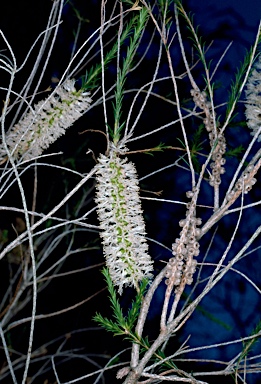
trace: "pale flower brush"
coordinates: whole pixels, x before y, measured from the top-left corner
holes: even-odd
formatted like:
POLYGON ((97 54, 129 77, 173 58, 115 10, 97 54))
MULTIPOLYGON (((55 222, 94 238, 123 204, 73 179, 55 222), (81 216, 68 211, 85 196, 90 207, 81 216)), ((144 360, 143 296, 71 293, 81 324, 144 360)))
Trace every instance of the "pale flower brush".
POLYGON ((96 199, 98 216, 100 223, 102 241, 104 254, 111 278, 115 286, 117 286, 120 295, 124 286, 133 286, 138 290, 139 288, 138 283, 145 278, 151 278, 153 267, 151 259, 148 253, 148 247, 145 236, 145 227, 139 194, 138 177, 134 164, 125 159, 121 159, 113 150, 108 156, 100 155, 97 167, 97 188, 96 199))
MULTIPOLYGON (((5 141, 12 157, 16 159, 22 157, 26 161, 38 156, 63 134, 76 120, 78 120, 89 107, 92 100, 89 96, 89 92, 76 91, 74 84, 75 80, 67 80, 65 83, 56 88, 53 94, 45 100, 39 102, 16 124, 5 134, 5 141)), ((0 145, 0 161, 3 162, 7 159, 7 155, 3 141, 0 145)))

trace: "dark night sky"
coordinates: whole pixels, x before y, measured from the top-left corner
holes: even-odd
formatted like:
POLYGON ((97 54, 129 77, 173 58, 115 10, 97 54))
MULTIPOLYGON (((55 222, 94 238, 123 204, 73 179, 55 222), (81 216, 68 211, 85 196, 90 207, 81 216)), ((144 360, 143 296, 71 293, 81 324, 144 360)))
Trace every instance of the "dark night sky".
MULTIPOLYGON (((253 44, 261 14, 261 0, 229 0, 225 1, 211 0, 185 0, 184 7, 195 14, 195 25, 200 24, 200 34, 209 42, 215 40, 210 53, 215 61, 232 40, 233 44, 221 64, 222 71, 218 72, 217 80, 222 84, 219 96, 223 103, 233 73, 243 59, 245 52, 253 44)), ((234 331, 234 337, 238 338, 250 332, 260 319, 260 298, 250 286, 243 284, 239 276, 227 279, 220 284, 210 297, 203 300, 199 309, 194 314, 195 321, 190 321, 184 328, 184 334, 179 337, 180 344, 188 334, 192 334, 189 346, 197 346, 211 338, 212 343, 231 339, 234 331)), ((47 20, 51 0, 39 1, 24 0, 19 2, 11 0, 2 3, 0 15, 0 25, 15 52, 20 63, 39 32, 43 30, 47 20)), ((175 205, 161 204, 157 205, 144 202, 144 206, 149 235, 169 247, 174 240, 173 233, 179 230, 178 223, 184 213, 184 209, 176 209, 175 205)), ((41 343, 46 327, 50 329, 50 336, 55 337, 70 330, 94 325, 91 319, 96 311, 107 310, 106 315, 109 316, 108 302, 105 293, 102 298, 68 315, 61 321, 56 317, 53 324, 49 319, 46 324, 37 324, 36 331, 40 333, 35 339, 41 343)), ((62 287, 58 283, 53 291, 48 291, 45 297, 39 299, 39 304, 42 311, 46 313, 54 310, 52 302, 55 293, 61 308, 66 306, 68 293, 71 304, 85 298, 90 292, 86 287, 99 281, 99 286, 103 286, 102 278, 96 273, 91 276, 87 275, 79 280, 80 289, 74 280, 70 280, 71 286, 62 287), (80 297, 76 296, 81 289, 80 297), (60 300, 59 295, 63 296, 60 300)), ((76 26, 74 16, 69 15, 68 6, 51 63, 44 80, 46 88, 50 83, 51 76, 61 73, 69 57, 73 36, 70 29, 76 26)), ((188 177, 172 169, 151 179, 145 179, 140 186, 146 190, 164 190, 162 198, 182 200, 188 184, 188 177)), ((153 170, 172 162, 172 156, 169 152, 165 154, 158 154, 153 158, 138 155, 131 158, 137 165, 141 177, 153 170)), ((98 26, 99 9, 97 0, 76 0, 75 4, 80 8, 85 17, 90 20, 87 30, 92 31, 98 26)), ((81 131, 81 124, 69 132, 68 139, 62 138, 54 148, 65 152, 63 160, 73 156, 76 147, 82 143, 83 139, 79 139, 75 132, 81 131)), ((219 255, 219 249, 224 249, 228 241, 226 234, 234 225, 237 218, 230 216, 220 224, 220 232, 217 237, 212 254, 214 261, 219 255)), ((45 195, 39 197, 40 201, 48 200, 45 194, 56 197, 60 192, 59 187, 64 188, 60 175, 51 174, 47 177, 51 184, 49 192, 44 191, 45 195)), ((96 350, 106 340, 106 344, 102 353, 110 353, 110 347, 121 347, 120 340, 104 334, 99 338, 93 338, 96 350)), ((161 119, 166 118, 164 109, 159 111, 152 104, 152 109, 145 113, 142 123, 147 121, 148 126, 157 125, 161 119)), ((163 286, 156 295, 150 315, 150 326, 158 328, 159 303, 162 303, 163 286)), ((207 357, 226 360, 237 351, 238 345, 224 350, 210 350, 207 357)), ((158 269, 161 265, 160 260, 167 260, 171 255, 166 250, 151 244, 151 251, 156 261, 158 269)), ((252 259, 253 279, 260 287, 260 249, 252 259)), ((260 219, 260 207, 256 211, 246 213, 245 220, 248 227, 255 227, 260 219)), ((84 125, 93 126, 102 119, 102 110, 97 108, 84 121, 84 125)), ((97 154, 104 149, 104 144, 92 136, 86 140, 86 148, 91 147, 97 154)), ((75 161, 79 168, 92 165, 92 160, 83 158, 75 161)), ((244 242, 249 233, 243 227, 239 242, 235 246, 235 251, 244 242)), ((176 145, 174 136, 163 133, 163 140, 169 140, 168 144, 176 145)), ((140 71, 141 78, 133 80, 134 84, 142 83, 147 69, 140 71)), ((122 301, 126 307, 129 303, 131 295, 128 291, 122 301)), ((209 199, 209 188, 205 187, 202 199, 209 199)), ((261 376, 256 377, 247 384, 258 384, 261 380, 261 376)), ((260 182, 254 195, 256 200, 260 198, 260 182)), ((244 132, 236 138, 243 141, 248 135, 244 132)), ((238 267, 244 271, 247 267, 247 260, 238 267)), ((203 250, 206 250, 209 236, 203 242, 203 250)), ((101 252, 97 252, 97 262, 102 260, 101 252)), ((80 342, 80 338, 71 345, 73 349, 80 342)), ((233 164, 231 163, 228 175, 233 174, 233 164)), ((23 75, 19 75, 17 81, 23 83, 23 75)), ((43 180, 38 182, 46 185, 46 174, 43 180)), ((5 47, 0 39, 0 50, 5 47)), ((145 140, 140 147, 150 144, 145 140)), ((85 156, 86 150, 82 149, 81 155, 85 156)), ((85 265, 91 262, 86 257, 85 265)), ((76 238, 80 245, 83 240, 76 238)), ((82 338, 88 341, 88 335, 82 338)), ((151 52, 152 59, 156 53, 151 52)), ((164 68, 160 74, 164 76, 164 68)), ((242 117, 242 107, 239 112, 242 117)), ((226 384, 230 381, 221 381, 226 384)), ((76 267, 72 262, 71 267, 76 267)), ((202 357, 199 352, 197 357, 202 357)), ((148 59, 146 66, 150 64, 148 59)))

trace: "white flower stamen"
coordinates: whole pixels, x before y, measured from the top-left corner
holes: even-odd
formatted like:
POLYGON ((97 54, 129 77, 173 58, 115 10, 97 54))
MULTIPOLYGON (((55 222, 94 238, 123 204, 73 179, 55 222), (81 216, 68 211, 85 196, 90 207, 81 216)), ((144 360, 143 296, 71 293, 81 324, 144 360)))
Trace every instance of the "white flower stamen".
MULTIPOLYGON (((54 94, 45 100, 40 101, 35 105, 34 109, 29 112, 16 124, 7 132, 5 138, 7 146, 14 158, 18 158, 22 156, 25 161, 38 156, 63 134, 64 134, 66 129, 70 127, 75 121, 79 119, 82 115, 89 107, 92 100, 89 96, 89 92, 77 92, 74 86, 75 80, 67 80, 64 84, 56 88, 54 94)), ((0 146, 0 159, 6 157, 6 154, 3 143, 0 146)))
POLYGON ((123 286, 134 286, 137 290, 139 281, 145 278, 150 278, 153 268, 151 259, 148 253, 148 246, 145 237, 145 226, 143 218, 139 195, 138 179, 135 167, 133 163, 128 162, 127 158, 121 160, 114 151, 109 157, 101 155, 97 167, 97 188, 96 199, 98 215, 101 230, 101 237, 103 241, 103 248, 107 266, 109 270, 114 285, 117 286, 120 294, 122 293, 123 286))
MULTIPOLYGON (((246 104, 246 108, 245 115, 246 113, 247 123, 248 127, 252 130, 251 135, 255 135, 261 126, 261 56, 259 56, 259 61, 256 63, 255 68, 250 76, 247 84, 246 97, 247 102, 246 104)), ((258 137, 258 141, 261 141, 261 133, 258 137)))

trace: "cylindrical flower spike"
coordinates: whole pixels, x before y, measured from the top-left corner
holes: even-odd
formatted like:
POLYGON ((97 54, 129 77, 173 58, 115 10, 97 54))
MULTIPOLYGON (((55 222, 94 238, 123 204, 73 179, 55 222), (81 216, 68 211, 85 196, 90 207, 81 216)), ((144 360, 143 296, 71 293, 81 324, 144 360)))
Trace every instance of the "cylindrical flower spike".
MULTIPOLYGON (((45 100, 40 101, 34 106, 34 110, 30 110, 22 119, 7 132, 5 139, 8 148, 14 158, 18 158, 22 156, 24 160, 29 160, 34 157, 41 155, 43 151, 49 147, 54 141, 64 134, 66 129, 70 127, 89 107, 92 100, 89 96, 89 92, 76 91, 74 84, 75 80, 67 80, 64 84, 56 88, 54 94, 45 100)), ((6 154, 3 142, 0 146, 0 160, 5 158, 6 154)))
MULTIPOLYGON (((256 63, 255 68, 250 76, 247 84, 246 97, 246 108, 245 115, 246 113, 247 123, 248 127, 252 130, 251 135, 254 136, 261 126, 261 56, 259 56, 259 61, 256 63)), ((258 135, 258 141, 261 141, 261 134, 258 135)))
POLYGON ((101 155, 98 160, 97 171, 97 188, 96 199, 98 216, 100 223, 102 241, 104 254, 111 278, 121 295, 123 286, 133 286, 138 290, 138 284, 142 279, 152 277, 151 273, 153 269, 152 261, 148 253, 148 246, 145 237, 145 227, 139 195, 139 190, 137 173, 134 164, 125 159, 120 159, 114 151, 108 156, 101 155))

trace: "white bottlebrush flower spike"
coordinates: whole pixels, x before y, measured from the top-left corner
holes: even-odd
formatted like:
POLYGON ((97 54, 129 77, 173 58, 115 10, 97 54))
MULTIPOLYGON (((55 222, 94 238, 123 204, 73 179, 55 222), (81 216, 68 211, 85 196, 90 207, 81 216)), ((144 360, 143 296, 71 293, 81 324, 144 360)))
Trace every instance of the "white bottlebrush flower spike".
MULTIPOLYGON (((246 97, 247 102, 246 105, 246 111, 247 123, 248 127, 252 130, 252 136, 258 131, 261 126, 261 56, 259 56, 259 60, 256 64, 254 69, 249 79, 247 84, 246 97)), ((261 133, 258 137, 258 141, 261 141, 261 133)))
POLYGON ((100 222, 101 234, 106 262, 112 280, 115 286, 118 286, 119 293, 122 293, 123 286, 134 286, 138 289, 138 282, 145 278, 150 278, 153 267, 151 259, 148 253, 148 246, 145 237, 145 227, 139 195, 139 190, 137 173, 133 163, 128 162, 127 158, 121 159, 113 152, 109 157, 102 155, 98 158, 97 173, 97 189, 96 198, 98 217, 100 222))
MULTIPOLYGON (((89 92, 76 91, 74 84, 75 80, 67 80, 64 84, 56 88, 54 94, 45 100, 40 101, 34 106, 34 110, 30 110, 23 118, 8 131, 5 138, 7 146, 14 158, 18 158, 22 156, 24 160, 28 160, 34 157, 41 155, 43 151, 49 147, 54 141, 64 134, 66 129, 70 127, 89 107, 92 100, 89 96, 89 92)), ((6 154, 3 142, 0 146, 0 158, 4 158, 6 154)))

